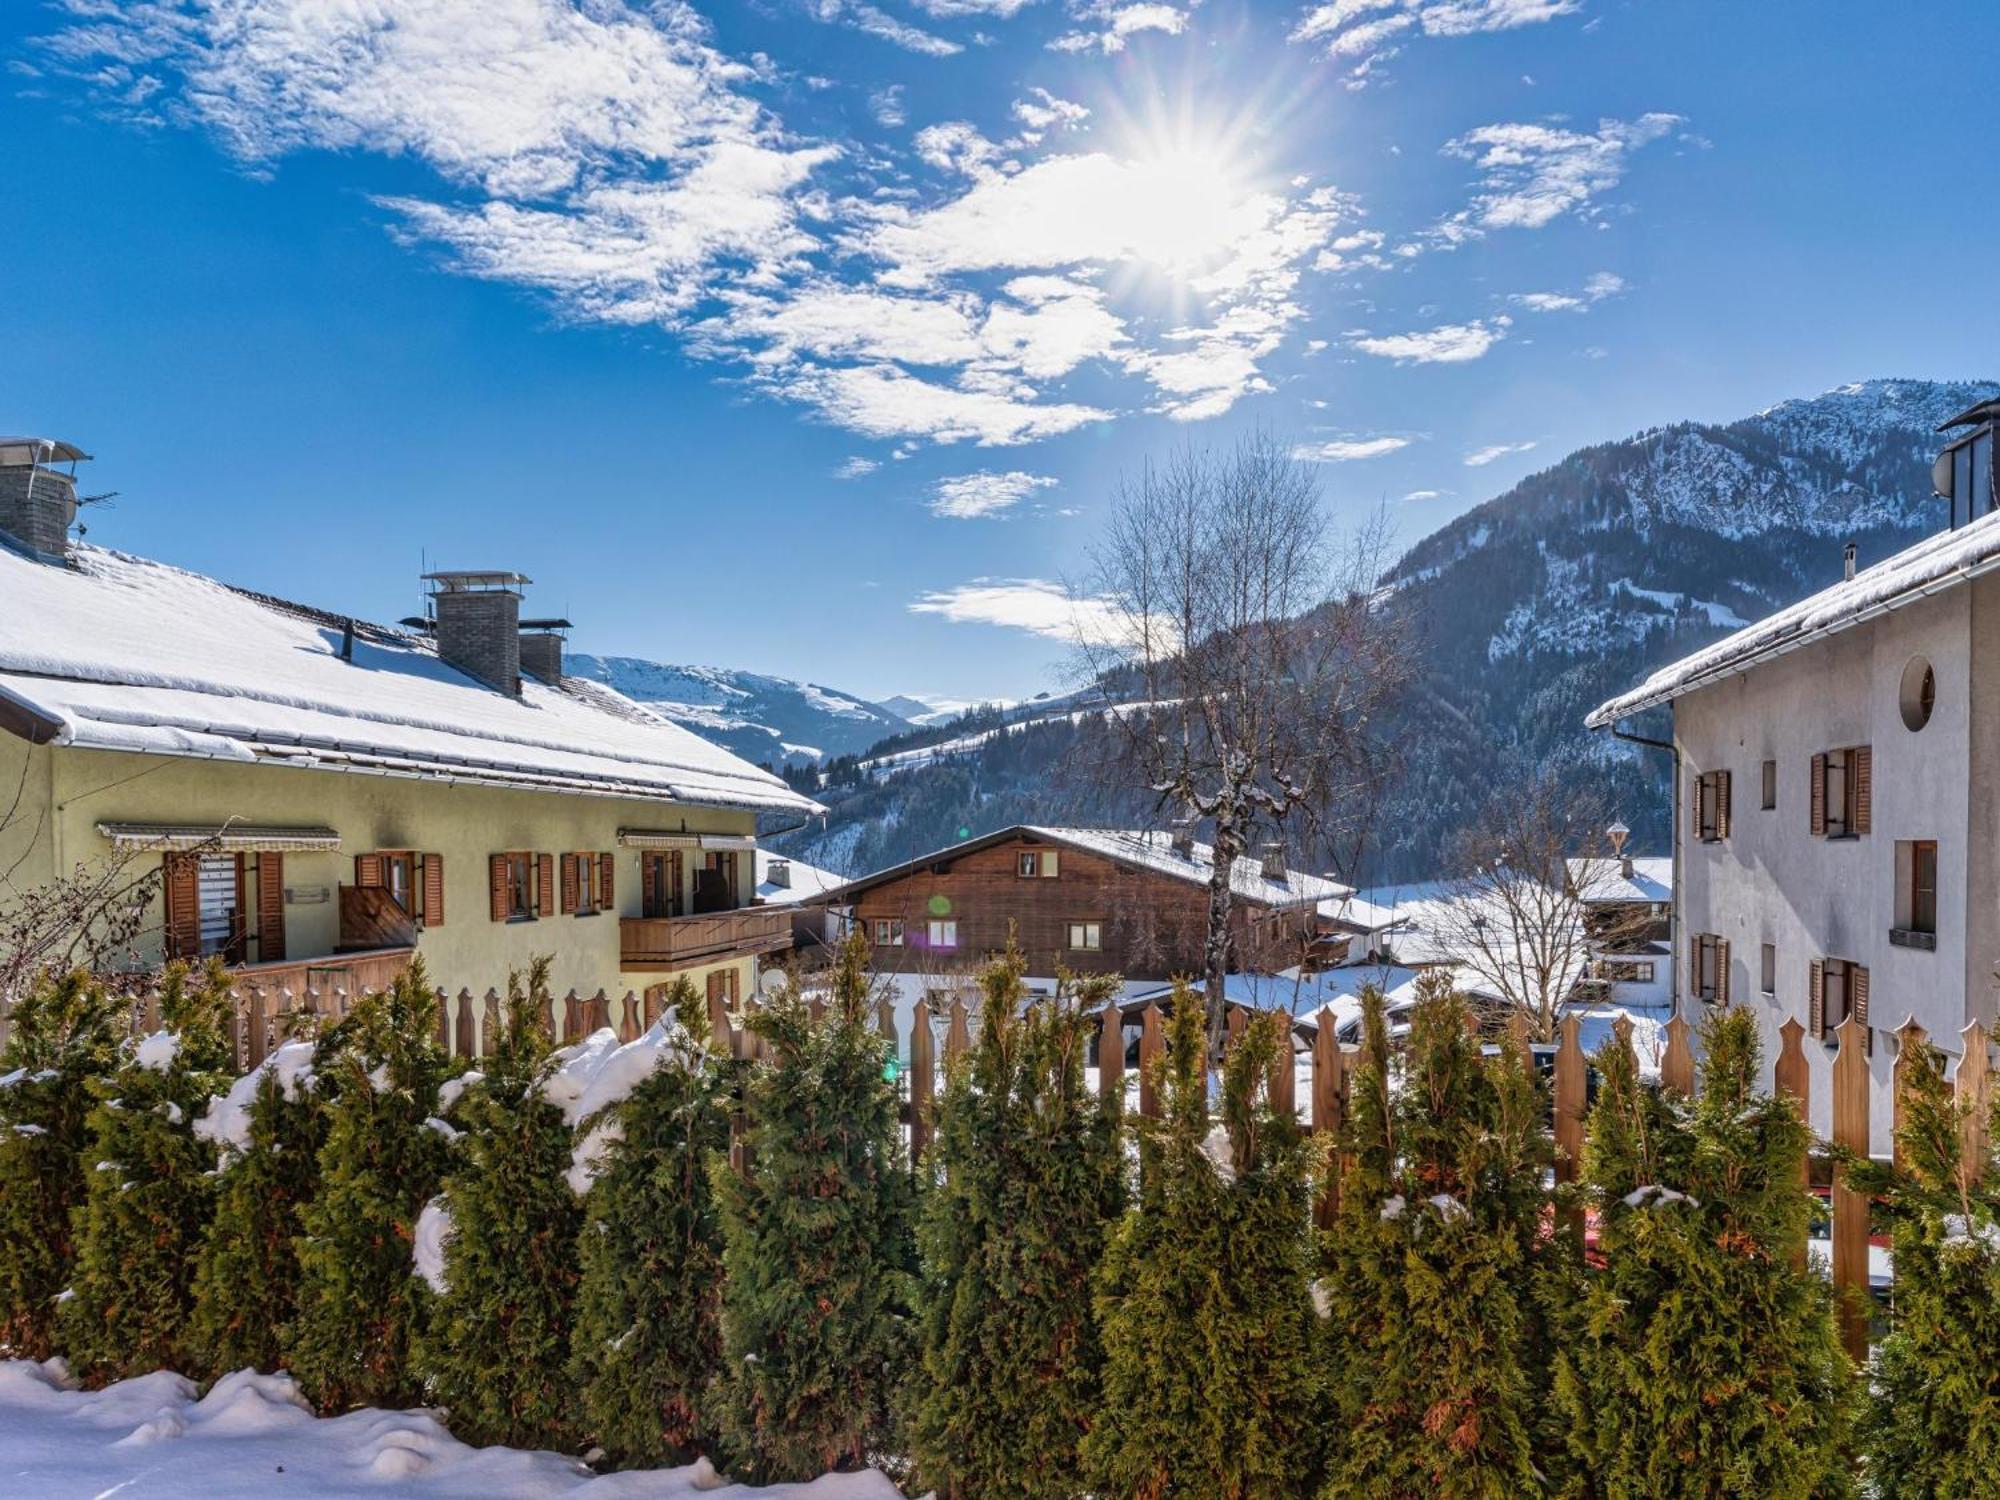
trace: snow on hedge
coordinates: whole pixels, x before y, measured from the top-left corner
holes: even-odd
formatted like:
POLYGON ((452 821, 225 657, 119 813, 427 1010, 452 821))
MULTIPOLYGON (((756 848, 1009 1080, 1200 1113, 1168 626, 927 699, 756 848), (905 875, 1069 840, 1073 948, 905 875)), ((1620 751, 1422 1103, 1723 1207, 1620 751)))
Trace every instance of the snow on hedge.
POLYGON ((208 1108, 193 1128, 196 1136, 244 1153, 250 1144, 250 1109, 265 1073, 275 1074, 285 1098, 296 1099, 302 1089, 314 1086, 313 1060, 316 1044, 306 1041, 291 1041, 278 1046, 258 1067, 236 1079, 226 1095, 212 1097, 208 1108))
POLYGON ((674 1469, 593 1476, 579 1461, 555 1453, 466 1446, 425 1412, 366 1409, 323 1420, 312 1415, 289 1376, 240 1371, 218 1381, 205 1398, 179 1374, 161 1371, 89 1392, 75 1390, 61 1361, 0 1361, 0 1469, 6 1494, 28 1496, 144 1496, 148 1500, 205 1500, 282 1495, 291 1500, 326 1500, 356 1496, 537 1500, 558 1496, 604 1500, 843 1500, 899 1500, 889 1480, 875 1472, 824 1477, 809 1484, 757 1488, 722 1483, 705 1462, 674 1469))
POLYGON ((606 1027, 555 1053, 555 1067, 543 1083, 544 1098, 559 1108, 572 1129, 589 1126, 575 1146, 568 1182, 579 1197, 587 1192, 610 1145, 621 1136, 619 1121, 600 1117, 631 1094, 634 1089, 663 1064, 688 1069, 700 1066, 704 1053, 670 1008, 649 1030, 630 1043, 620 1045, 615 1032, 606 1027))
POLYGON ((450 1208, 446 1197, 440 1195, 430 1199, 420 1213, 413 1235, 413 1271, 437 1294, 445 1294, 448 1284, 446 1270, 445 1249, 452 1227, 450 1208))

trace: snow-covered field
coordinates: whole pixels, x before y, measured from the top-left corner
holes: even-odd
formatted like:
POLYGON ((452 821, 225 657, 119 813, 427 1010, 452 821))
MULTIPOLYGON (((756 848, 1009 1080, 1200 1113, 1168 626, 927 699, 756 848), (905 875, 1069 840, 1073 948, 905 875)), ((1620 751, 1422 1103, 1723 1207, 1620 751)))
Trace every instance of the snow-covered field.
POLYGON ((224 1378, 202 1399, 188 1379, 163 1371, 91 1392, 72 1390, 61 1362, 0 1361, 0 1495, 41 1500, 223 1500, 227 1497, 421 1497, 512 1500, 572 1495, 597 1500, 681 1500, 703 1494, 719 1500, 899 1500, 892 1483, 876 1472, 824 1477, 810 1484, 755 1488, 724 1483, 705 1465, 594 1476, 576 1460, 552 1453, 466 1446, 426 1413, 367 1410, 323 1420, 309 1413, 289 1377, 242 1371, 224 1378))

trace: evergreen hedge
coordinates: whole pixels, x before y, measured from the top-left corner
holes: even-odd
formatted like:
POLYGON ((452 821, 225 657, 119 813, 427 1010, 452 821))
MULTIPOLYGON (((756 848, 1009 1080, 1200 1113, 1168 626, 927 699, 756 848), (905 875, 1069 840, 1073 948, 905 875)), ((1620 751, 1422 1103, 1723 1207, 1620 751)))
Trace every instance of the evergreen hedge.
POLYGON ((58 1298, 71 1282, 76 1245, 72 1216, 84 1201, 88 1174, 85 1169, 93 1082, 114 1070, 125 1019, 124 1007, 88 974, 80 971, 44 979, 12 1007, 10 1039, 0 1058, 0 1346, 14 1356, 42 1360, 56 1353, 58 1298))
POLYGON ((752 1070, 744 1095, 748 1173, 736 1173, 724 1159, 712 1163, 724 1237, 723 1363, 711 1410, 729 1467, 754 1482, 805 1481, 830 1470, 858 1468, 884 1451, 890 1404, 907 1356, 906 1317, 914 1255, 910 1234, 911 1182, 903 1148, 898 1093, 892 1078, 893 1044, 870 1025, 866 937, 857 928, 838 952, 828 1013, 818 1022, 790 986, 749 1024, 772 1056, 752 1070))
POLYGON ((58 1317, 62 1345, 75 1371, 96 1383, 163 1369, 199 1368, 199 1353, 188 1329, 197 1251, 213 1210, 215 1150, 194 1133, 194 1122, 232 1077, 230 980, 218 960, 195 974, 179 963, 168 967, 161 986, 161 1032, 121 1043, 119 1067, 91 1083, 85 1198, 72 1214, 77 1254, 69 1294, 58 1317))
POLYGON ((684 975, 669 992, 669 1014, 659 1023, 679 1032, 684 1057, 659 1067, 614 1109, 617 1132, 584 1205, 570 1372, 580 1397, 585 1431, 616 1467, 651 1467, 690 1460, 713 1441, 702 1403, 722 1364, 719 1317, 723 1280, 721 1239, 709 1163, 727 1151, 729 1128, 724 1102, 740 1071, 734 1062, 707 1054, 710 1037, 706 1007, 684 975))
POLYGON ((1085 1062, 1099 1025, 1090 1008, 1111 1001, 1116 980, 1062 981, 1056 998, 1025 1010, 1024 956, 1011 946, 981 971, 982 1025, 973 1046, 951 1066, 935 1115, 936 1135, 918 1175, 924 1186, 919 1238, 922 1262, 917 1301, 920 1354, 906 1395, 905 1448, 923 1487, 949 1500, 1056 1500, 1079 1493, 1080 1443, 1101 1407, 1101 1350, 1092 1303, 1092 1280, 1124 1198, 1122 1142, 1117 1108, 1105 1109, 1085 1080, 1085 1062))
MULTIPOLYGON (((1895 1274, 1890 1332, 1876 1350, 1869 1372, 1870 1395, 1860 1429, 1869 1484, 1879 1500, 1991 1500, 2000 1494, 2000 1176, 1990 1149, 1983 1160, 1966 1161, 1962 1131, 1969 1107, 1954 1098, 1938 1049, 1926 1043, 1901 1061, 1908 1079, 1898 1139, 1900 1169, 1849 1167, 1856 1187, 1879 1197, 1892 1226, 1895 1274)), ((2000 1109, 1990 1123, 2000 1132, 2000 1109)))
POLYGON ((1755 1018, 1736 1008, 1719 1012, 1703 1025, 1700 1081, 1693 1101, 1679 1101, 1642 1086, 1629 1048, 1613 1043, 1599 1055, 1600 1093, 1590 1120, 1583 1169, 1599 1224, 1603 1269, 1589 1279, 1575 1333, 1557 1354, 1553 1399, 1564 1416, 1578 1473, 1571 1490, 1581 1496, 1706 1500, 1748 1495, 1797 1500, 1850 1493, 1848 1459, 1854 1373, 1840 1343, 1829 1288, 1818 1274, 1793 1265, 1792 1246, 1804 1244, 1810 1206, 1801 1179, 1811 1134, 1792 1100, 1756 1089, 1759 1058, 1755 1018))
POLYGON ((1261 1015, 1230 1050, 1224 1068, 1220 1121, 1210 1112, 1203 1005, 1184 985, 1176 987, 1159 1077, 1164 1116, 1138 1122, 1141 1182, 1138 1201, 1116 1227, 1098 1276, 1096 1301, 1105 1355, 1102 1401, 1083 1445, 1084 1470, 1095 1494, 1139 1497, 1286 1497, 1312 1493, 1322 1432, 1323 1367, 1317 1356, 1310 1231, 1311 1153, 1295 1120, 1271 1112, 1264 1085, 1272 1066, 1292 1066, 1286 1017, 1261 1015))

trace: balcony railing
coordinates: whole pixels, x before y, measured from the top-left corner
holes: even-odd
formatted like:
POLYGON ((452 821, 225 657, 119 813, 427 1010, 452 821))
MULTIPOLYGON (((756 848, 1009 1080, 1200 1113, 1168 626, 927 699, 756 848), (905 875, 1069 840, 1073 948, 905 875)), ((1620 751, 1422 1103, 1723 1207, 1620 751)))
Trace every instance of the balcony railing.
POLYGON ((621 968, 627 972, 660 972, 689 967, 702 963, 761 954, 791 947, 793 940, 793 911, 788 906, 750 908, 671 918, 621 918, 621 968))
POLYGON ((239 997, 255 989, 275 998, 284 993, 297 1000, 309 991, 325 997, 339 990, 350 1000, 388 988, 414 955, 413 946, 394 946, 365 951, 343 952, 320 957, 231 966, 239 997))

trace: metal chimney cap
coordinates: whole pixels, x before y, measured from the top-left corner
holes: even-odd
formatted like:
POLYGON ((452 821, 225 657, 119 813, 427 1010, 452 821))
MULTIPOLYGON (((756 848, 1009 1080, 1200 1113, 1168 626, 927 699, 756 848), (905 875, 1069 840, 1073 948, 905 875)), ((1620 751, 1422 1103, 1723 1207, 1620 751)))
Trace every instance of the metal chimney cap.
POLYGON ((88 460, 92 457, 74 444, 49 438, 28 436, 0 436, 0 464, 46 463, 53 462, 76 462, 88 460))
POLYGON ((431 572, 421 575, 423 580, 439 585, 438 592, 452 593, 485 590, 513 589, 531 584, 532 580, 525 575, 507 570, 451 570, 431 572))

